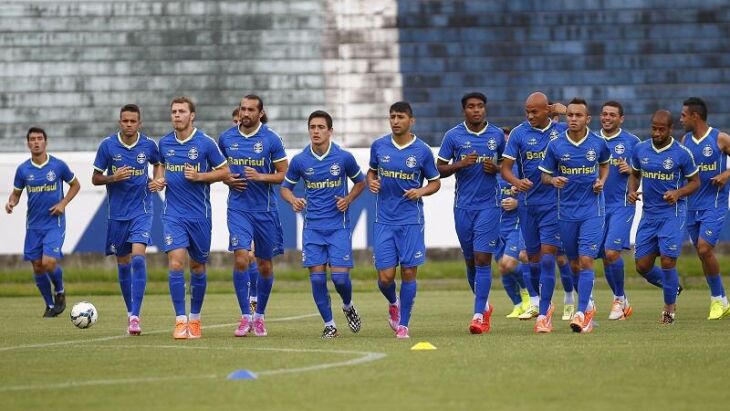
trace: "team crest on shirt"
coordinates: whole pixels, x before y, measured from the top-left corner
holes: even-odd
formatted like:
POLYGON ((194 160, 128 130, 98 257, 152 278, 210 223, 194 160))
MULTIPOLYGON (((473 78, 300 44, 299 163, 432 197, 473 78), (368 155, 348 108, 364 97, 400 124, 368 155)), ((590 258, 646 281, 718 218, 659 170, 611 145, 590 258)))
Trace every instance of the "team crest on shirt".
POLYGON ((674 162, 672 158, 671 157, 667 157, 662 163, 662 165, 665 170, 671 170, 674 166, 674 162))
POLYGON ((123 159, 121 154, 115 154, 113 157, 113 161, 122 161, 123 159))
POLYGON ((550 132, 549 136, 551 141, 556 139, 557 137, 558 139, 559 134, 557 130, 554 129, 550 132))
POLYGON ((147 159, 145 154, 142 152, 141 152, 137 155, 136 160, 139 164, 143 164, 145 163, 147 159))
POLYGON ((487 145, 488 148, 493 151, 497 149, 497 141, 492 138, 488 140, 487 145))
POLYGON ((339 176, 341 172, 341 168, 339 164, 335 163, 333 163, 330 167, 330 169, 329 170, 331 175, 335 176, 339 176))
POLYGON ((615 146, 614 150, 617 154, 621 155, 625 153, 625 147, 623 144, 619 144, 615 146))
POLYGON ((709 157, 713 155, 713 149, 708 145, 707 145, 702 149, 702 153, 705 157, 709 157))
POLYGON ((527 142, 528 145, 534 145, 538 144, 538 143, 537 139, 533 137, 534 138, 530 138, 527 142))
POLYGON ((174 157, 175 155, 175 150, 173 149, 169 149, 166 154, 166 157, 174 157))
POLYGON ((415 156, 411 155, 409 156, 408 156, 405 162, 407 167, 411 168, 415 168, 417 165, 417 160, 415 156))
POLYGON ((254 145, 253 147, 253 151, 258 154, 262 153, 264 148, 263 144, 261 141, 257 141, 254 145))
POLYGON ((314 168, 310 167, 311 168, 307 168, 304 172, 305 175, 310 176, 314 174, 315 172, 314 168))
POLYGON ((46 178, 47 180, 51 182, 52 182, 56 179, 56 175, 54 171, 52 170, 51 170, 47 173, 46 178))
POLYGON ((198 158, 199 154, 199 153, 196 147, 192 147, 188 152, 188 158, 192 160, 196 160, 198 158))
POLYGON ((171 246, 173 242, 173 238, 172 235, 168 234, 167 234, 164 239, 166 245, 171 246))
POLYGON ((591 162, 593 162, 596 160, 597 156, 596 151, 592 148, 588 150, 586 154, 586 159, 591 162))

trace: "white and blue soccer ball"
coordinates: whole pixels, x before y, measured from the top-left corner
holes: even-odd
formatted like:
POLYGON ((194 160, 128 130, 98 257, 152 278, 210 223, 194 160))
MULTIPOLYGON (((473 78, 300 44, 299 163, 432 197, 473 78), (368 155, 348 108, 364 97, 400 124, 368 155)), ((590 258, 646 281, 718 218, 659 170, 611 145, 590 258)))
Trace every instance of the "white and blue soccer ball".
POLYGON ((83 301, 75 304, 71 309, 70 316, 72 323, 77 327, 83 329, 91 327, 97 322, 98 316, 98 312, 95 306, 89 302, 83 301))

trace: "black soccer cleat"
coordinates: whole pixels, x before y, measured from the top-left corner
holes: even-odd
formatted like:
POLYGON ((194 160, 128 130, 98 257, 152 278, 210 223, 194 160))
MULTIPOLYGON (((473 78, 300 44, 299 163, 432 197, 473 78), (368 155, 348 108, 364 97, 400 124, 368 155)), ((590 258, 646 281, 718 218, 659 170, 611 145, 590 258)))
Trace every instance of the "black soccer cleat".
POLYGON ((354 305, 347 309, 343 308, 343 312, 347 320, 348 325, 352 332, 357 333, 361 330, 361 319, 354 305))
POLYGON ((55 295, 54 302, 54 307, 53 309, 57 316, 58 315, 59 315, 64 312, 64 311, 66 307, 66 303, 65 294, 63 293, 59 293, 55 295))
POLYGON ((670 325, 674 323, 675 321, 675 313, 671 313, 664 311, 663 310, 661 317, 659 321, 660 324, 665 325, 670 325))
POLYGON ((680 284, 678 287, 677 296, 681 295, 681 294, 683 290, 683 288, 680 284))
POLYGON ((52 318, 57 316, 58 315, 55 311, 54 307, 50 307, 46 306, 43 316, 43 318, 52 318))
POLYGON ((339 336, 339 334, 335 326, 327 325, 329 326, 325 326, 324 330, 323 330, 321 338, 326 339, 330 339, 335 338, 339 336))

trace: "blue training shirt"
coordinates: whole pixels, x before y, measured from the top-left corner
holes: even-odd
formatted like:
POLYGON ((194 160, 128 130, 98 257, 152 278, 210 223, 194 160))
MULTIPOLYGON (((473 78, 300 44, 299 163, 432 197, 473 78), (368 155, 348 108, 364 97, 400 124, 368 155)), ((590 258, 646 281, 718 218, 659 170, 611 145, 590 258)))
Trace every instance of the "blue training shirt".
POLYGON ((555 177, 562 176, 569 180, 563 188, 557 189, 558 197, 558 219, 566 221, 582 221, 593 217, 605 215, 605 206, 603 192, 596 194, 593 190, 593 185, 599 177, 599 164, 605 164, 609 162, 611 155, 604 139, 587 129, 585 136, 576 142, 568 138, 567 131, 560 134, 558 138, 548 144, 544 160, 539 167, 540 170, 555 177))
POLYGON ((559 134, 568 129, 565 123, 555 123, 551 121, 545 129, 538 129, 531 126, 529 122, 525 121, 513 129, 508 140, 503 157, 514 160, 518 167, 519 179, 528 178, 533 184, 532 188, 528 191, 519 195, 520 204, 526 206, 555 204, 557 200, 556 189, 552 186, 542 184, 541 179, 542 172, 538 168, 545 155, 545 151, 549 142, 557 138, 559 134))
POLYGON ((682 186, 685 179, 699 172, 692 155, 688 149, 672 138, 668 145, 660 149, 655 148, 651 139, 640 142, 635 148, 632 158, 632 168, 641 173, 643 209, 643 215, 652 218, 660 217, 679 216, 686 212, 686 199, 682 198, 673 205, 666 202, 663 198, 664 193, 671 190, 675 190, 682 186))
POLYGON ((130 167, 132 172, 129 179, 106 185, 108 210, 108 219, 117 220, 129 220, 144 214, 152 215, 152 195, 147 187, 149 178, 148 164, 160 164, 160 154, 156 143, 145 135, 138 133, 136 142, 128 146, 124 142, 118 132, 105 138, 101 143, 97 151, 93 165, 94 169, 107 175, 112 175, 120 168, 124 166, 130 167))
POLYGON ((728 197, 730 190, 730 185, 726 184, 721 187, 712 184, 711 179, 727 170, 727 155, 720 150, 718 143, 718 136, 720 131, 714 128, 710 127, 705 135, 696 140, 692 133, 687 133, 684 137, 684 145, 692 154, 699 171, 701 187, 687 198, 687 206, 689 210, 728 209, 728 197))
POLYGON ((620 159, 625 160, 628 165, 631 166, 631 158, 636 145, 641 141, 638 137, 626 131, 619 129, 617 133, 612 136, 606 136, 601 129, 600 134, 604 139, 611 153, 611 157, 609 171, 609 175, 604 186, 604 193, 606 209, 609 210, 624 207, 635 207, 635 205, 628 202, 628 184, 630 173, 621 174, 618 165, 620 159))
POLYGON ((377 172, 381 185, 380 190, 376 198, 376 223, 403 225, 424 223, 422 197, 415 202, 403 196, 406 190, 422 188, 424 178, 431 181, 439 178, 439 173, 436 167, 433 153, 428 145, 414 135, 411 141, 402 146, 398 145, 389 133, 376 140, 371 147, 369 165, 370 169, 377 172))
POLYGON ((226 164, 226 160, 213 139, 201 131, 195 128, 190 136, 182 140, 178 140, 174 131, 163 137, 160 141, 159 148, 162 162, 165 166, 165 177, 167 181, 163 214, 166 216, 177 217, 185 219, 211 219, 210 192, 209 183, 188 181, 185 177, 184 170, 186 164, 192 165, 199 173, 209 172, 213 169, 218 169, 226 164))
POLYGON ((45 163, 37 164, 29 159, 17 166, 14 182, 14 189, 21 190, 26 189, 28 196, 26 229, 47 229, 59 227, 65 227, 65 213, 55 217, 48 210, 64 198, 63 182, 70 183, 76 178, 65 162, 48 154, 45 163))
POLYGON ((489 159, 496 165, 501 161, 505 146, 504 134, 501 129, 489 123, 479 132, 474 132, 469 129, 464 122, 446 132, 438 154, 439 159, 447 163, 451 161, 458 162, 473 152, 477 153, 477 164, 458 170, 455 174, 456 183, 454 204, 455 208, 474 210, 499 207, 499 185, 495 174, 485 173, 482 168, 482 163, 489 159))
POLYGON ((306 206, 302 213, 304 218, 304 228, 327 229, 350 228, 349 211, 342 212, 338 210, 336 197, 345 197, 348 193, 347 178, 356 183, 363 181, 364 177, 353 155, 336 144, 331 142, 328 149, 322 156, 317 155, 310 145, 293 157, 288 169, 282 186, 292 190, 299 180, 304 180, 306 206))
MULTIPOLYGON (((240 175, 236 178, 245 178, 245 167, 254 168, 258 173, 267 174, 275 173, 274 163, 287 160, 283 142, 280 136, 265 124, 259 122, 259 126, 255 131, 248 135, 241 132, 238 126, 234 126, 220 135, 218 142, 219 148, 227 159, 231 173, 240 175)), ((228 199, 228 208, 241 211, 278 211, 277 202, 274 185, 264 182, 248 181, 245 189, 241 191, 230 189, 228 199)))

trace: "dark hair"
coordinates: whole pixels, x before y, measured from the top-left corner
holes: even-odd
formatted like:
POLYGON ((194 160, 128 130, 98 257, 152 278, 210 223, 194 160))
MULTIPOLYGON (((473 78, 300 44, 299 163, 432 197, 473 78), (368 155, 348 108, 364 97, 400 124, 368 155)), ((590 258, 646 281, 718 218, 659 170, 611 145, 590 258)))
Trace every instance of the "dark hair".
POLYGON ((26 140, 29 141, 29 138, 31 134, 35 133, 39 133, 43 135, 45 141, 47 141, 47 135, 44 129, 35 126, 30 128, 29 129, 26 136, 26 140))
POLYGON ((472 98, 480 100, 485 104, 487 103, 487 98, 484 94, 477 92, 472 92, 465 94, 461 99, 461 101, 462 109, 466 108, 467 101, 472 98))
POLYGON ((653 114, 651 118, 653 123, 655 117, 660 116, 665 116, 667 119, 667 123, 668 127, 672 128, 674 119, 672 114, 669 110, 663 109, 659 109, 661 110, 658 110, 653 114))
POLYGON ((409 117, 413 117, 413 112, 411 106, 408 102, 404 101, 398 101, 390 106, 389 113, 394 113, 392 112, 400 113, 404 113, 408 115, 409 117))
POLYGON ((700 98, 696 97, 690 97, 683 102, 683 105, 688 107, 689 113, 697 113, 703 121, 707 121, 707 113, 708 115, 706 103, 700 98))
POLYGON ((258 101, 257 107, 262 114, 262 116, 260 120, 261 123, 266 124, 268 121, 267 115, 264 111, 264 104, 262 98, 257 95, 254 94, 244 95, 243 99, 251 100, 255 100, 258 101))
POLYGON ((587 114, 590 114, 590 110, 587 102, 585 99, 578 97, 574 97, 567 105, 566 107, 572 104, 579 105, 584 105, 586 108, 587 114))
POLYGON ((512 129, 511 127, 501 127, 502 132, 506 135, 509 135, 511 133, 512 129))
POLYGON ((133 104, 126 104, 121 108, 120 113, 120 118, 122 113, 127 112, 137 113, 138 117, 138 119, 141 119, 141 111, 139 107, 137 105, 133 104))
POLYGON ((318 110, 313 112, 309 115, 308 121, 308 125, 311 123, 312 119, 317 118, 324 118, 326 122, 328 129, 332 129, 333 125, 333 121, 331 115, 328 113, 322 110, 318 110))
POLYGON ((180 104, 184 103, 187 104, 191 113, 195 113, 195 105, 193 101, 188 97, 184 96, 179 96, 181 97, 176 97, 172 100, 171 104, 171 108, 173 104, 180 104))
POLYGON ((238 117, 237 116, 239 115, 240 107, 236 107, 232 112, 232 116, 238 117))
POLYGON ((602 105, 602 109, 607 106, 617 108, 619 116, 623 116, 624 114, 623 106, 618 102, 613 100, 611 100, 606 102, 602 105))

